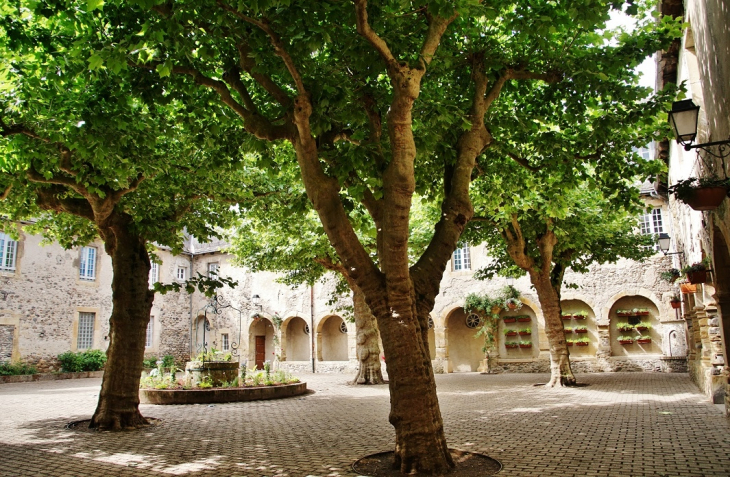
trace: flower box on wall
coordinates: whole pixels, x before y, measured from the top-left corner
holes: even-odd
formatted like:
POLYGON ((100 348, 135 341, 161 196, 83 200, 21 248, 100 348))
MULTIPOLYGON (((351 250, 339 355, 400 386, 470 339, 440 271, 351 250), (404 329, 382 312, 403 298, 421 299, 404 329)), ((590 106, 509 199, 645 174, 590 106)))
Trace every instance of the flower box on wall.
POLYGON ((650 338, 640 338, 636 341, 640 344, 647 344, 651 343, 652 339, 650 338))
POLYGON ((532 346, 532 344, 530 343, 526 344, 520 343, 519 346, 521 348, 531 348, 532 346))
POLYGON ((564 314, 566 313, 562 314, 562 319, 564 320, 568 320, 572 319, 573 315, 571 314, 564 314))
POLYGON ((579 346, 587 346, 590 344, 587 342, 576 342, 576 345, 579 346))
POLYGON ((586 333, 589 331, 585 328, 575 328, 573 331, 576 333, 586 333))
POLYGON ((509 343, 505 343, 505 348, 510 349, 514 348, 518 348, 519 347, 518 343, 513 343, 507 342, 509 343))
POLYGON ((514 331, 510 330, 505 332, 505 336, 516 336, 518 335, 517 331, 514 331))
POLYGON ((517 322, 529 322, 531 321, 531 317, 527 315, 518 315, 520 316, 516 316, 517 322))
POLYGON ((512 323, 516 322, 516 317, 512 316, 507 316, 509 317, 503 317, 503 322, 506 323, 512 323))
POLYGON ((573 346, 574 342, 572 341, 566 341, 566 345, 569 346, 573 346))
POLYGON ((696 293, 697 289, 696 285, 687 283, 684 283, 680 285, 680 289, 681 293, 685 294, 696 293))

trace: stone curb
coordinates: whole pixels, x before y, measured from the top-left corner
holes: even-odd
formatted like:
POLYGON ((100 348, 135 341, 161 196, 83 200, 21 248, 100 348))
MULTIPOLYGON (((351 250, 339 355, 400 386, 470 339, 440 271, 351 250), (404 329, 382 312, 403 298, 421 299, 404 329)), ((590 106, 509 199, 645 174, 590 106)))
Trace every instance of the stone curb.
POLYGON ((92 372, 57 373, 41 373, 30 375, 22 375, 0 376, 0 384, 18 383, 44 381, 50 381, 72 379, 95 378, 102 378, 104 371, 94 371, 92 372))

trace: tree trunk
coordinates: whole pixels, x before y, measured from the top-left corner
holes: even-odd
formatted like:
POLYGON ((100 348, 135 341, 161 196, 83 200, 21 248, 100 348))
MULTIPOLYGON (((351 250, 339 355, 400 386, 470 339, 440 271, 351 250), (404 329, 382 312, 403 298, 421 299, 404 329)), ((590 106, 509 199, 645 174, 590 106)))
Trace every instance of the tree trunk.
POLYGON ((366 303, 364 295, 354 283, 351 283, 351 288, 353 292, 354 313, 356 328, 356 350, 359 363, 359 369, 357 377, 353 380, 352 384, 381 384, 385 383, 382 373, 380 359, 380 347, 378 342, 379 334, 376 320, 366 303))
POLYGON ((389 419, 396 432, 395 458, 393 468, 398 469, 404 474, 438 474, 448 472, 454 465, 447 446, 436 391, 436 386, 427 342, 414 315, 410 317, 400 316, 394 313, 379 316, 378 322, 385 352, 391 399, 391 409, 389 419))
POLYGON ((149 290, 148 280, 150 263, 143 239, 127 230, 130 222, 119 218, 116 224, 101 230, 107 252, 111 255, 113 272, 112 289, 113 308, 110 320, 109 347, 107 353, 107 361, 97 408, 93 416, 89 427, 102 429, 117 430, 141 427, 149 423, 139 412, 139 386, 144 355, 146 330, 155 293, 149 290))
POLYGON ((536 273, 530 273, 531 281, 537 292, 545 321, 545 329, 550 349, 551 369, 551 378, 546 387, 557 387, 574 385, 576 381, 571 369, 568 348, 566 343, 561 314, 560 299, 559 292, 553 286, 549 277, 544 277, 536 273))

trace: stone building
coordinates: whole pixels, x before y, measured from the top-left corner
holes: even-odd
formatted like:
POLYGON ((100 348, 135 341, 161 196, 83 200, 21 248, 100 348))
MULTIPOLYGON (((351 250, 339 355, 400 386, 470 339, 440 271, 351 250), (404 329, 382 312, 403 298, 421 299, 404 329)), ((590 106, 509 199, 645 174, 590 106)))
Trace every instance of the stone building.
MULTIPOLYGON (((253 273, 234 265, 222 242, 202 244, 194 240, 187 241, 184 253, 175 256, 165 249, 158 249, 149 281, 183 281, 199 273, 230 277, 239 282, 235 289, 221 289, 215 308, 203 294, 170 293, 156 296, 147 335, 147 357, 173 355, 180 364, 206 348, 232 353, 237 360, 262 367, 265 360, 290 371, 344 372, 353 373, 357 370, 355 327, 341 310, 350 302, 348 296, 331 305, 335 283, 325 281, 312 287, 290 287, 277 282, 272 273, 253 273)), ((6 236, 2 237, 3 262, 0 313, 0 356, 32 363, 47 371, 55 366, 54 356, 65 351, 89 348, 105 348, 111 304, 111 264, 100 243, 67 252, 56 245, 40 246, 40 238, 22 233, 17 243, 6 236)), ((588 274, 567 273, 565 280, 579 286, 563 290, 563 312, 574 314, 585 312, 585 320, 565 320, 566 328, 585 328, 585 333, 571 333, 568 338, 588 338, 588 345, 570 347, 575 372, 634 370, 642 371, 686 371, 687 344, 685 322, 669 304, 673 288, 658 275, 671 266, 672 258, 658 253, 644 263, 622 260, 614 264, 594 266, 588 274), (619 325, 632 320, 651 324, 648 343, 619 344, 619 325), (646 309, 648 314, 637 317, 618 317, 617 310, 646 309)), ((476 281, 472 274, 488 261, 482 246, 460 246, 445 273, 432 315, 429 344, 436 372, 467 372, 480 370, 482 339, 474 337, 476 322, 462 308, 467 293, 493 293, 506 286, 506 280, 476 281)), ((501 372, 547 372, 549 368, 548 345, 538 299, 525 276, 513 284, 522 293, 524 308, 506 315, 529 315, 529 321, 500 324, 498 350, 492 369, 501 372), (503 331, 524 331, 518 338, 504 337, 503 331), (512 338, 525 346, 514 348, 505 346, 512 338)), ((669 231, 667 203, 647 184, 641 189, 648 207, 642 221, 642 232, 653 234, 669 231)))
MULTIPOLYGON (((727 158, 730 151, 730 144, 698 147, 698 145, 727 140, 730 136, 730 10, 726 1, 718 0, 689 0, 684 2, 676 1, 662 1, 663 14, 682 16, 689 25, 682 39, 661 55, 659 62, 658 87, 670 83, 685 84, 688 99, 700 107, 698 129, 693 148, 688 151, 674 141, 666 141, 659 149, 669 166, 668 185, 670 189, 682 180, 694 177, 728 178, 727 158)), ((680 268, 706 258, 710 259, 712 272, 707 283, 698 285, 696 292, 684 295, 683 317, 687 320, 689 347, 688 362, 691 375, 701 389, 718 404, 724 401, 730 416, 730 369, 727 364, 727 340, 730 335, 730 254, 728 247, 730 240, 730 204, 726 199, 714 210, 696 211, 670 194, 669 207, 675 233, 672 237, 673 267, 680 268)))

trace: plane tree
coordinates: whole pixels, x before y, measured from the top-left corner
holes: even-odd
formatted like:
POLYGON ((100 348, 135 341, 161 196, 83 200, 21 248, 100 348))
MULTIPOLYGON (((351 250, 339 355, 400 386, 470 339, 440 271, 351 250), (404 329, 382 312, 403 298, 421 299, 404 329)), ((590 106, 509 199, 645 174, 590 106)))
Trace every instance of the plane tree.
POLYGON ((85 245, 99 236, 112 263, 112 307, 106 368, 96 409, 90 422, 91 428, 118 429, 139 427, 148 423, 138 410, 138 392, 144 352, 146 330, 155 293, 148 285, 151 243, 170 246, 175 253, 181 251, 183 230, 204 240, 235 217, 229 204, 251 193, 245 185, 245 173, 224 135, 241 135, 240 127, 232 122, 228 129, 212 132, 173 95, 164 96, 157 74, 135 70, 111 74, 107 71, 89 71, 86 55, 79 54, 102 35, 98 14, 39 3, 29 3, 16 10, 5 4, 0 31, 0 185, 3 191, 0 212, 10 221, 33 219, 32 230, 69 247, 85 245))
MULTIPOLYGON (((263 2, 120 0, 103 7, 116 31, 109 32, 109 45, 90 54, 100 68, 130 67, 188 79, 184 90, 196 111, 212 111, 207 92, 215 92, 246 131, 239 140, 260 153, 263 162, 275 168, 277 161, 296 160, 308 197, 347 275, 361 291, 378 324, 386 356, 391 395, 390 421, 396 430, 394 466, 404 473, 439 473, 454 467, 445 440, 427 342, 428 319, 445 269, 465 227, 474 214, 469 190, 479 157, 502 142, 495 129, 501 122, 519 119, 537 105, 522 102, 518 108, 500 108, 502 93, 517 92, 525 85, 540 84, 557 95, 539 109, 558 107, 566 89, 583 98, 611 91, 607 106, 640 113, 642 100, 633 93, 619 94, 634 65, 663 46, 679 27, 676 21, 648 22, 630 34, 602 33, 611 9, 623 3, 585 0, 570 3, 514 1, 508 2, 439 1, 427 2, 263 2), (411 205, 415 193, 439 205, 432 241, 412 264, 408 248, 411 205), (360 240, 345 203, 354 197, 369 213, 376 232, 377 262, 360 240), (290 149, 290 154, 270 155, 272 142, 290 149)), ((571 115, 593 114, 589 106, 577 101, 571 115)), ((606 166, 605 181, 622 168, 606 166)), ((577 152, 588 157, 596 150, 577 152)))

